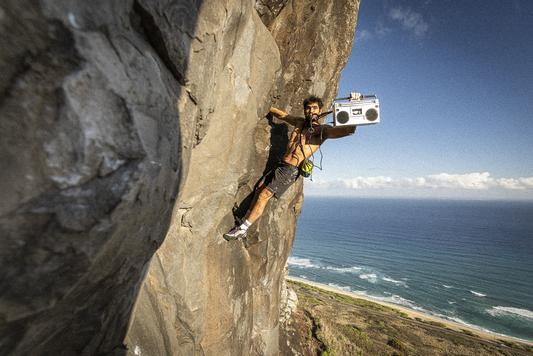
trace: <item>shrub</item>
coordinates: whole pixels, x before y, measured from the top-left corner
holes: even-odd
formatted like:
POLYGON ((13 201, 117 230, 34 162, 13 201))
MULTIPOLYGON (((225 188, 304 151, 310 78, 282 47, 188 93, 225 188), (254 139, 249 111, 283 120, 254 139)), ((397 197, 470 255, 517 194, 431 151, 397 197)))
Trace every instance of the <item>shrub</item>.
POLYGON ((397 350, 401 351, 405 351, 405 347, 401 341, 397 338, 396 337, 392 337, 388 339, 387 345, 397 350))
POLYGON ((475 336, 475 334, 471 331, 467 329, 461 329, 462 332, 467 335, 471 336, 475 336))

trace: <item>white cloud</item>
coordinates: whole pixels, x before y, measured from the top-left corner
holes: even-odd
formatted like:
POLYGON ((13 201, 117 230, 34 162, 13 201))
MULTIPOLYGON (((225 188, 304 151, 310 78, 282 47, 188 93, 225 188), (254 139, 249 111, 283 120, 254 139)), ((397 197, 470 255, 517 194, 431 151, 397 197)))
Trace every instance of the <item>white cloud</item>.
POLYGON ((390 33, 392 32, 392 28, 388 27, 384 25, 380 22, 378 22, 376 26, 375 31, 376 35, 380 38, 382 38, 386 36, 390 33))
POLYGON ((428 23, 426 22, 421 14, 410 9, 401 7, 392 8, 389 12, 389 18, 400 23, 401 26, 406 30, 414 34, 416 37, 421 38, 425 36, 429 29, 428 23))
POLYGON ((519 178, 520 183, 527 188, 533 189, 533 177, 530 177, 526 178, 519 178))
POLYGON ((435 175, 428 175, 424 186, 434 188, 445 188, 482 189, 487 189, 493 184, 494 180, 490 177, 490 173, 486 172, 479 173, 475 172, 476 173, 460 174, 454 174, 442 173, 435 175))
POLYGON ((369 40, 370 40, 375 36, 369 31, 364 29, 356 32, 356 39, 360 41, 361 42, 369 40))
POLYGON ((343 185, 348 188, 354 189, 377 188, 384 188, 391 187, 394 183, 393 179, 389 177, 377 176, 379 177, 356 177, 351 179, 341 180, 342 184, 343 185))
POLYGON ((495 178, 491 177, 489 172, 471 172, 473 173, 457 174, 443 173, 412 178, 408 177, 399 178, 395 178, 383 176, 365 177, 360 176, 347 179, 339 179, 331 181, 315 181, 309 182, 310 187, 314 189, 324 189, 341 188, 353 190, 400 188, 414 189, 418 188, 429 189, 462 190, 471 190, 476 191, 498 188, 506 190, 533 190, 533 177, 509 178, 495 178))
POLYGON ((521 182, 517 179, 511 178, 502 178, 496 180, 497 184, 501 187, 505 189, 517 190, 521 190, 526 189, 526 187, 520 183, 521 182))

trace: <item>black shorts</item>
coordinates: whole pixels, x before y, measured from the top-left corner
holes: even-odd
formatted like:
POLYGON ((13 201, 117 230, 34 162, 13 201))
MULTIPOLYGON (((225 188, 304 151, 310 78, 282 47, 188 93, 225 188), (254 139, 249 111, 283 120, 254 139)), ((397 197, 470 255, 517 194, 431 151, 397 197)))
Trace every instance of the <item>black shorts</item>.
POLYGON ((281 162, 277 167, 265 175, 264 183, 267 189, 271 192, 278 198, 296 181, 299 176, 299 169, 289 164, 281 162))

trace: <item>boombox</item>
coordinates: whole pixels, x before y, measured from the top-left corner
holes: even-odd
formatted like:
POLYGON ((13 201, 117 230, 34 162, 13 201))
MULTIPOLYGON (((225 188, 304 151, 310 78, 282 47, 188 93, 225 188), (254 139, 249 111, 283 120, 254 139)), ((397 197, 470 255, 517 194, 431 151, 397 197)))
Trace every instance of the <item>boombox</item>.
POLYGON ((334 126, 365 125, 380 123, 379 99, 373 95, 371 96, 358 96, 358 99, 352 99, 347 102, 335 102, 333 106, 333 110, 334 126))

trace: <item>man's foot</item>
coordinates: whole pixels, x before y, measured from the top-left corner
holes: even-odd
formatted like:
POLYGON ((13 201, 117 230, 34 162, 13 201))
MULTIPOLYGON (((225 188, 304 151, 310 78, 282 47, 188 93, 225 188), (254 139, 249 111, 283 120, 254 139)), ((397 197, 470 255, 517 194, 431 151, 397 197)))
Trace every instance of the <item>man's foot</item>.
POLYGON ((245 238, 247 234, 247 230, 242 228, 241 226, 237 225, 227 233, 222 236, 228 241, 235 240, 240 238, 244 239, 245 238))

